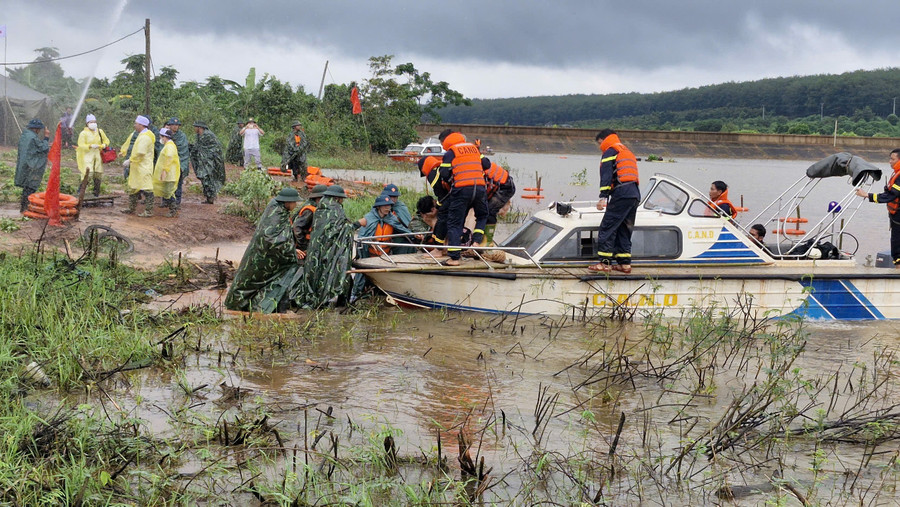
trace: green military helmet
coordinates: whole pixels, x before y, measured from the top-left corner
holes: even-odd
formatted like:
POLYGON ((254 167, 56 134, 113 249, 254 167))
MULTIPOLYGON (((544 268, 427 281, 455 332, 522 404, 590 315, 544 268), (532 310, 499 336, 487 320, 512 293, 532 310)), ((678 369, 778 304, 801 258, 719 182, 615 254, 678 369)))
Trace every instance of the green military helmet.
POLYGON ((328 188, 328 186, 323 184, 317 184, 310 190, 309 198, 317 198, 322 197, 328 188))
POLYGON ((377 208, 383 206, 393 206, 394 202, 391 199, 389 195, 383 194, 377 197, 372 207, 377 208))
POLYGON ((300 196, 296 189, 292 187, 286 187, 281 189, 277 195, 275 196, 275 200, 279 202, 297 202, 301 200, 300 196))
POLYGON ((326 197, 347 198, 347 195, 342 187, 338 185, 333 185, 328 187, 328 189, 322 195, 326 197))

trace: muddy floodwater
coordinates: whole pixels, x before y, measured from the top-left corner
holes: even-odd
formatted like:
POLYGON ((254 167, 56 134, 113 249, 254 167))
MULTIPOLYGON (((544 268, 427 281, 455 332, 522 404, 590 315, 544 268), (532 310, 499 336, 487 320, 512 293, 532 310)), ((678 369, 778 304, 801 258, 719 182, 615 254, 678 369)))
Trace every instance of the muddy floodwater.
MULTIPOLYGON (((375 306, 355 312, 304 312, 270 320, 228 315, 220 328, 190 327, 173 339, 173 358, 166 365, 122 374, 111 381, 106 393, 130 417, 142 420, 178 462, 176 486, 211 504, 288 503, 302 497, 308 506, 340 503, 364 505, 454 503, 631 505, 709 503, 760 504, 884 505, 897 503, 899 398, 895 352, 900 335, 897 323, 888 322, 865 324, 768 321, 749 312, 714 321, 703 310, 681 319, 618 322, 414 311, 375 306)), ((154 309, 211 303, 219 313, 221 292, 205 291, 195 296, 161 296, 154 309)), ((102 405, 95 397, 75 398, 72 402, 102 405)))

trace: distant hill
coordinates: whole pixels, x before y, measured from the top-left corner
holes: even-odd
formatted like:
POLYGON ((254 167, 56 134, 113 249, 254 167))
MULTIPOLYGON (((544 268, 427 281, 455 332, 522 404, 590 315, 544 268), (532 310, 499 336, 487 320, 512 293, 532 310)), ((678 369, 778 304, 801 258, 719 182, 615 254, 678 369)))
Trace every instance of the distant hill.
POLYGON ((847 135, 898 137, 900 133, 895 112, 896 98, 900 98, 900 67, 867 71, 857 71, 840 74, 774 78, 738 83, 732 82, 667 92, 590 95, 543 96, 500 99, 474 99, 472 106, 452 106, 438 112, 445 123, 539 126, 550 125, 585 127, 611 126, 621 128, 660 130, 735 131, 810 134, 829 134, 833 132, 835 119, 839 119, 839 133, 847 135))

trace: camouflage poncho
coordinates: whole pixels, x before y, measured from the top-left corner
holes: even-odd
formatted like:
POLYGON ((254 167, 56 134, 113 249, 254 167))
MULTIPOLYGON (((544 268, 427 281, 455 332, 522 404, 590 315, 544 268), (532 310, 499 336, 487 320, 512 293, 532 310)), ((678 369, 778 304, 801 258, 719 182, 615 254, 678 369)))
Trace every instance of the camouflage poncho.
POLYGON ((297 305, 303 307, 318 308, 326 305, 336 298, 345 294, 350 286, 350 278, 346 272, 350 267, 353 244, 353 229, 346 217, 342 206, 336 199, 327 196, 322 198, 314 215, 312 231, 304 268, 305 272, 294 299, 297 305))
POLYGON ((282 203, 272 199, 267 206, 258 222, 256 230, 243 256, 225 300, 225 307, 232 310, 272 313, 278 311, 280 302, 291 292, 291 285, 300 266, 296 254, 288 211, 282 203))
POLYGON ((214 133, 208 129, 203 129, 202 133, 197 135, 196 142, 191 147, 191 161, 196 175, 202 184, 205 196, 215 198, 225 181, 225 171, 222 147, 214 133))
POLYGON ((25 129, 19 140, 18 147, 15 177, 14 181, 16 186, 35 190, 40 187, 48 160, 49 142, 36 134, 31 130, 25 129))
POLYGON ((236 127, 231 134, 225 157, 226 162, 237 165, 242 163, 243 159, 242 141, 242 137, 240 134, 241 127, 236 127))

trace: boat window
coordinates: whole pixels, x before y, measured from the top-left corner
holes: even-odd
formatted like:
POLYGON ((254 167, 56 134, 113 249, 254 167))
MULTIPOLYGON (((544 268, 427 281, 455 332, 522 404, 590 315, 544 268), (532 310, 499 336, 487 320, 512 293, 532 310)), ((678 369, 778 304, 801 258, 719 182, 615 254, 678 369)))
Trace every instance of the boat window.
POLYGON ((425 153, 431 154, 436 153, 441 153, 443 148, 431 146, 433 147, 428 147, 425 149, 425 153))
POLYGON ((647 197, 651 194, 654 187, 656 183, 657 179, 653 176, 644 187, 648 190, 644 192, 641 200, 641 204, 643 204, 643 202, 647 200, 647 197))
POLYGON ((689 196, 685 191, 671 183, 666 181, 661 181, 651 192, 644 203, 644 208, 650 210, 658 211, 669 214, 678 214, 683 210, 688 201, 689 196))
POLYGON ((718 214, 711 208, 707 202, 696 199, 692 201, 688 211, 691 216, 700 217, 704 217, 717 218, 718 214))
MULTIPOLYGON (((559 232, 559 228, 538 220, 532 220, 520 228, 515 232, 500 245, 504 247, 524 247, 529 254, 534 255, 541 248, 555 235, 559 232)), ((510 253, 523 256, 515 251, 510 253)))
MULTIPOLYGON (((632 257, 639 259, 677 258, 681 253, 681 238, 680 229, 673 227, 636 227, 632 235, 632 257)), ((583 228, 574 230, 558 243, 544 259, 560 261, 565 260, 581 260, 596 259, 596 244, 597 228, 583 228)))

